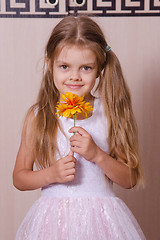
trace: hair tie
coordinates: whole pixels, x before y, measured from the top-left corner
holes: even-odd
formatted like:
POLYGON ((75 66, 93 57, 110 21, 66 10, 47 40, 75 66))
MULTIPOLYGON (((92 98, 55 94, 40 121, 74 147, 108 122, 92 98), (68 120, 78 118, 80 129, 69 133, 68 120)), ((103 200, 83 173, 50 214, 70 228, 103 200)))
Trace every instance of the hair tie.
POLYGON ((105 51, 106 53, 110 51, 111 49, 111 48, 108 44, 105 49, 105 51))

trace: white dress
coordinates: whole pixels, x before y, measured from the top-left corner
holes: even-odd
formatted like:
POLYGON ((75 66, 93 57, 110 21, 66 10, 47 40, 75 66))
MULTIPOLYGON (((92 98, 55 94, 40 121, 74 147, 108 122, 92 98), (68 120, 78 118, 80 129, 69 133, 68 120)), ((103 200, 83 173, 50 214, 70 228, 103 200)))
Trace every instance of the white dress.
MULTIPOLYGON (((75 154, 76 162, 76 173, 75 178, 72 182, 63 184, 52 184, 42 188, 42 195, 33 205, 27 214, 19 228, 16 236, 16 240, 117 240, 141 240, 145 238, 136 220, 124 202, 115 196, 112 189, 112 182, 107 178, 105 176, 102 170, 95 164, 86 160, 80 154, 75 154)), ((107 139, 108 135, 107 130, 107 119, 104 113, 100 99, 95 99, 93 115, 89 118, 82 120, 76 120, 76 126, 81 126, 90 134, 95 142, 103 151, 108 152, 108 146, 107 139)), ((59 130, 58 135, 58 146, 62 156, 57 155, 57 159, 65 156, 68 154, 70 147, 69 138, 72 134, 68 133, 68 131, 73 125, 73 119, 65 118, 60 118, 60 121, 67 137, 67 139, 59 130)))

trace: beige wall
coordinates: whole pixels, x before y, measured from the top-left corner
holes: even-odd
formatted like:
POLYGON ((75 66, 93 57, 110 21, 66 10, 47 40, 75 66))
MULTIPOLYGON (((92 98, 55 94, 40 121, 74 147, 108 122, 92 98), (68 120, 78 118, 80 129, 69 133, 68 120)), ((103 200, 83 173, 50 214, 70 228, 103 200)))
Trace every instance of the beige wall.
MULTIPOLYGON (((160 59, 159 55, 160 41, 160 21, 158 17, 125 18, 125 17, 98 18, 97 20, 103 27, 109 43, 120 59, 125 76, 131 89, 134 108, 139 128, 139 132, 140 148, 146 181, 146 185, 145 189, 124 190, 117 187, 115 189, 118 195, 123 198, 136 217, 142 228, 148 240, 155 240, 160 239, 159 219, 160 211, 160 162, 159 158, 160 128, 159 126, 160 114, 159 104, 160 100, 160 59)), ((0 239, 7 240, 12 240, 20 223, 31 205, 39 195, 39 191, 27 192, 20 192, 13 187, 12 182, 12 172, 19 144, 22 125, 27 108, 34 102, 39 87, 41 76, 43 61, 43 53, 44 47, 52 28, 60 19, 0 19, 0 72, 1 76, 0 83, 0 159, 1 163, 0 172, 1 179, 0 184, 1 193, 0 198, 0 239)))

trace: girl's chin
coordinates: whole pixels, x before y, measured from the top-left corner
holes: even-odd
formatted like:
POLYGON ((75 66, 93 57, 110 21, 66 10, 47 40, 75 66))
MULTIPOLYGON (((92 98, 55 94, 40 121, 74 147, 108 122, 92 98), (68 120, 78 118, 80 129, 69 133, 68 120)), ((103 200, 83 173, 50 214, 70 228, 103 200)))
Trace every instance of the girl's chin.
POLYGON ((62 94, 64 94, 67 92, 71 92, 72 94, 76 94, 77 96, 82 97, 84 95, 78 91, 76 91, 72 89, 73 90, 69 89, 71 90, 65 92, 65 93, 62 94))

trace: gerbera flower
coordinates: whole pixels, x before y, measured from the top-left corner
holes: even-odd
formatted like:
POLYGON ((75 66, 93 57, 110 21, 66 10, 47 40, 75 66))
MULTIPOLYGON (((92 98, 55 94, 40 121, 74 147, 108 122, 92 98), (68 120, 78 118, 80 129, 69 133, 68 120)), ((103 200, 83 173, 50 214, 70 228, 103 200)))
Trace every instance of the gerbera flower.
POLYGON ((62 116, 70 118, 72 117, 77 118, 78 114, 87 116, 88 113, 92 111, 93 111, 93 107, 91 106, 89 102, 85 102, 84 100, 84 96, 80 97, 75 94, 74 94, 70 92, 66 92, 64 96, 62 93, 62 98, 64 101, 63 103, 59 102, 56 108, 57 109, 57 113, 55 113, 59 115, 59 117, 62 116))

